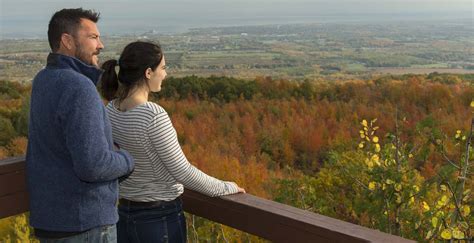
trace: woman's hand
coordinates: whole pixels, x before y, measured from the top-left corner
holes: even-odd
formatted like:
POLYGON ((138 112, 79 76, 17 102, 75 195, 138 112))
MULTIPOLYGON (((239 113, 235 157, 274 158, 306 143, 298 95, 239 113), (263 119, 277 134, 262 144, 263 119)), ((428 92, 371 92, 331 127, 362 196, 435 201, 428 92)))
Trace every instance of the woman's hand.
POLYGON ((233 184, 238 188, 238 193, 246 193, 245 189, 238 186, 235 182, 230 182, 233 184))

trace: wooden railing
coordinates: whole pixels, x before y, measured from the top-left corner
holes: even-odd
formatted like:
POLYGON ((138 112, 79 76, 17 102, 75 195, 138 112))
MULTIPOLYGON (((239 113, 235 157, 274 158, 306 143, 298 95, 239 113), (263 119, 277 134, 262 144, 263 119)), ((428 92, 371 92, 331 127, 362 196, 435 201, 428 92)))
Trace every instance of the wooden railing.
MULTIPOLYGON (((328 217, 261 198, 248 194, 239 194, 212 198, 187 189, 183 195, 184 209, 190 213, 261 237, 276 242, 385 242, 415 242, 403 238, 328 217)), ((3 218, 28 211, 28 197, 25 178, 25 157, 15 157, 0 161, 0 218, 3 218)))

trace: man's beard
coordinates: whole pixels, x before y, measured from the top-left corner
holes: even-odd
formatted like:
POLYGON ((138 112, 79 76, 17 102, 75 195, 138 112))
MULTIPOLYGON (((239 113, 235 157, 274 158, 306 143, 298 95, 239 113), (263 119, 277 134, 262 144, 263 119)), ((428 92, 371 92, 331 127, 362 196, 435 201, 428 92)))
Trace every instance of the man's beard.
POLYGON ((81 45, 77 42, 75 43, 76 47, 75 57, 82 61, 83 62, 89 65, 93 65, 96 66, 99 64, 94 64, 93 61, 93 55, 97 55, 101 52, 99 51, 97 51, 93 53, 90 55, 83 50, 81 45))

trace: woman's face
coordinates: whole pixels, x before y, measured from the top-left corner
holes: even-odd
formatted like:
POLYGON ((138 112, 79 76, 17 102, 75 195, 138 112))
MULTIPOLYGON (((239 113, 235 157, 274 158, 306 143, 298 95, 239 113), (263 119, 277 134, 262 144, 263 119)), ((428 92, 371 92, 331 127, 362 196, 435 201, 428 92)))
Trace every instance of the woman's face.
POLYGON ((158 92, 161 90, 161 86, 162 82, 165 78, 167 76, 165 58, 164 55, 160 63, 157 67, 156 69, 151 71, 149 77, 148 84, 151 92, 158 92))

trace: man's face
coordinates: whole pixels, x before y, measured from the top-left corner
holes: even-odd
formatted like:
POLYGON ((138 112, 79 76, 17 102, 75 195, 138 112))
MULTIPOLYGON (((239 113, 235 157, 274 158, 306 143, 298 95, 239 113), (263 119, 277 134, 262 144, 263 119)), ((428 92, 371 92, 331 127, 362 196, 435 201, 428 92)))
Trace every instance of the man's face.
POLYGON ((97 26, 93 21, 86 19, 81 19, 81 25, 76 34, 73 36, 75 45, 75 52, 74 56, 85 63, 91 65, 98 66, 98 55, 104 47, 100 39, 100 34, 98 30, 97 26))

